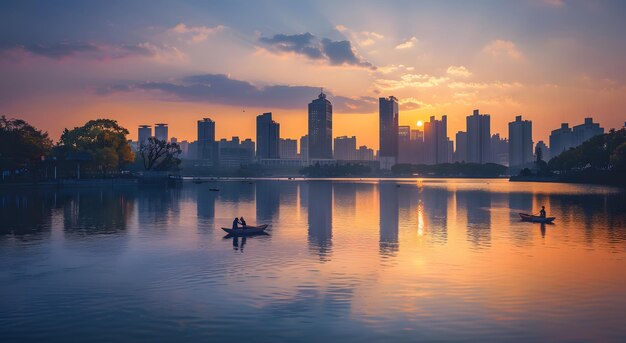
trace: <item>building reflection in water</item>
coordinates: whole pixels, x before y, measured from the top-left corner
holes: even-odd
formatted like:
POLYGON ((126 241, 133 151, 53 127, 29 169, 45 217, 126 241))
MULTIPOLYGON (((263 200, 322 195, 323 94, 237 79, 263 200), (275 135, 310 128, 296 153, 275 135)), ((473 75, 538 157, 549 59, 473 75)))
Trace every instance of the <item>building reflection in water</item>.
POLYGON ((135 194, 135 190, 101 189, 77 189, 62 191, 63 220, 66 237, 71 237, 74 235, 86 235, 115 233, 126 229, 128 221, 134 210, 135 194))
POLYGON ((472 243, 475 247, 480 248, 489 247, 491 244, 491 193, 483 191, 469 190, 471 191, 458 191, 456 194, 458 211, 465 210, 467 218, 467 240, 472 243))
POLYGON ((282 183, 280 181, 270 180, 260 180, 255 182, 256 200, 256 219, 258 223, 273 222, 274 218, 278 212, 280 201, 280 195, 282 183))
POLYGON ((399 249, 398 235, 399 219, 399 212, 398 189, 396 182, 380 182, 378 186, 379 194, 379 216, 380 220, 379 224, 379 249, 381 256, 393 256, 399 249))
POLYGON ((332 181, 327 181, 310 181, 306 183, 307 206, 308 214, 308 238, 309 248, 314 250, 319 256, 320 260, 325 261, 329 259, 331 251, 332 241, 332 220, 333 204, 332 181))
MULTIPOLYGON (((417 203, 422 206, 422 222, 425 222, 425 227, 422 231, 427 231, 433 242, 442 243, 446 243, 448 236, 448 198, 452 195, 448 190, 440 188, 425 188, 420 191, 420 197, 421 203, 417 203)), ((419 224, 419 211, 418 213, 418 226, 419 224)))

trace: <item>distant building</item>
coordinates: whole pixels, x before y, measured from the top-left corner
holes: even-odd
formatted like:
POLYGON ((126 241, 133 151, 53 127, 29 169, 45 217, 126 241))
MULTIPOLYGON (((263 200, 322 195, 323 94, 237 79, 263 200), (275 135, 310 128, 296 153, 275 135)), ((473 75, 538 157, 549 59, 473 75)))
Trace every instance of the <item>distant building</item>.
POLYGON ((395 97, 391 96, 387 98, 383 97, 379 98, 379 142, 380 146, 379 151, 379 159, 381 169, 390 169, 398 160, 398 126, 399 112, 398 101, 395 97))
POLYGON ((235 136, 229 141, 223 138, 218 142, 219 160, 219 166, 222 168, 236 168, 251 164, 254 160, 254 143, 249 138, 245 141, 247 144, 240 143, 239 137, 235 136))
POLYGON ((456 148, 454 157, 454 161, 459 162, 468 162, 467 153, 467 132, 462 131, 458 131, 456 134, 455 138, 456 142, 456 148))
POLYGON ((595 136, 604 134, 604 128, 600 127, 599 123, 593 123, 593 118, 585 118, 583 124, 577 125, 573 127, 573 138, 575 146, 581 145, 583 143, 595 136))
POLYGON ((417 129, 413 129, 415 130, 411 130, 410 137, 410 163, 417 164, 423 164, 425 160, 424 157, 424 131, 417 129))
POLYGON ((355 136, 350 137, 346 136, 342 136, 334 138, 334 158, 337 160, 357 160, 356 140, 355 136))
POLYGON ((509 140, 500 137, 500 134, 494 134, 491 138, 491 162, 506 166, 510 165, 509 164, 509 140))
POLYGON ((308 139, 308 135, 305 135, 300 138, 300 159, 304 160, 308 160, 309 158, 308 150, 309 148, 308 139))
POLYGON ((159 123, 155 124, 154 134, 156 139, 167 142, 168 140, 168 124, 162 123, 159 123))
POLYGON ((189 142, 186 140, 182 140, 179 145, 181 150, 181 156, 184 158, 189 158, 189 142))
MULTIPOLYGON (((204 160, 208 160, 212 161, 216 164, 218 156, 217 145, 215 141, 215 122, 209 118, 204 118, 197 121, 197 141, 196 145, 193 150, 194 150, 197 159, 204 160)), ((194 155, 191 152, 190 155, 194 155)))
POLYGON ((476 109, 471 116, 466 116, 467 142, 467 162, 483 164, 489 162, 490 154, 490 144, 491 140, 490 125, 490 116, 487 114, 479 114, 479 110, 476 109))
POLYGON ((424 123, 424 132, 425 164, 440 164, 449 162, 449 147, 447 133, 447 116, 443 115, 441 120, 435 120, 435 116, 431 116, 429 122, 424 123))
POLYGON ((280 138, 279 143, 279 155, 281 159, 294 159, 298 157, 297 148, 297 140, 293 139, 286 139, 280 138))
POLYGON ((256 154, 257 158, 264 158, 275 159, 279 158, 279 150, 280 128, 278 123, 272 120, 272 113, 268 112, 257 116, 256 128, 257 138, 257 145, 256 154))
POLYGON ((550 152, 552 157, 556 157, 563 152, 575 146, 573 132, 568 123, 562 123, 560 128, 552 131, 549 138, 550 144, 550 152))
POLYGON ((411 146, 411 131, 410 126, 398 126, 398 163, 414 163, 413 158, 411 146))
POLYGON ((520 167, 533 161, 533 157, 532 126, 532 122, 528 120, 522 120, 522 116, 516 116, 515 122, 509 122, 509 167, 520 167))
POLYGON ((152 129, 150 125, 139 125, 138 132, 138 143, 141 144, 145 144, 152 135, 152 129))
MULTIPOLYGON (((538 141, 536 145, 535 150, 540 149, 542 154, 542 160, 547 162, 548 161, 550 160, 550 154, 548 146, 542 141, 538 141)), ((535 160, 537 158, 536 154, 535 156, 535 160)))
POLYGON ((332 159, 332 105, 330 101, 326 99, 326 96, 322 91, 317 98, 308 104, 308 151, 309 159, 332 159))
POLYGON ((374 156, 374 150, 365 146, 360 146, 357 151, 357 160, 364 161, 372 161, 375 159, 374 156))

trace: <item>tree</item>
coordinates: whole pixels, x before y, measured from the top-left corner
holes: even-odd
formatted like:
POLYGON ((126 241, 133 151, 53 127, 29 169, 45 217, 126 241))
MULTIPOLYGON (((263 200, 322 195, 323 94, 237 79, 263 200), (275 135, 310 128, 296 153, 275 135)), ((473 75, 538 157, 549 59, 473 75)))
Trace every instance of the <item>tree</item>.
POLYGON ((109 119, 98 119, 89 121, 84 125, 71 130, 65 129, 62 134, 58 146, 58 151, 61 156, 66 158, 76 153, 86 153, 90 155, 92 160, 91 165, 104 172, 118 168, 134 161, 134 155, 131 150, 126 137, 129 133, 127 129, 118 125, 117 121, 109 119))
POLYGON ((33 167, 41 161, 42 157, 48 155, 52 148, 52 142, 48 136, 48 133, 37 129, 23 120, 17 119, 8 119, 4 116, 0 116, 0 170, 10 170, 12 174, 14 170, 24 168, 33 167))
POLYGON ((614 171, 626 171, 626 142, 623 142, 625 143, 620 144, 614 151, 610 158, 611 163, 614 171))
POLYGON ((163 171, 177 169, 181 162, 180 155, 182 151, 177 143, 169 143, 165 141, 150 137, 146 143, 142 143, 139 148, 139 155, 143 162, 144 169, 147 170, 163 171))

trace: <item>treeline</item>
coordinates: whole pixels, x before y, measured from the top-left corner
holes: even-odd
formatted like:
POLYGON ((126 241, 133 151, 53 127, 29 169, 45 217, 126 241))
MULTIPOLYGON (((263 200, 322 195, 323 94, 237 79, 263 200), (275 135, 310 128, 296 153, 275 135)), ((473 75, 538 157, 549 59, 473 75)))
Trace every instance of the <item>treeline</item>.
POLYGON ((391 169, 393 174, 401 176, 426 176, 449 177, 498 177, 507 174, 508 167, 502 165, 491 163, 484 164, 472 163, 463 163, 457 162, 455 163, 448 163, 433 165, 428 165, 420 164, 416 165, 408 164, 396 164, 391 169))
POLYGON ((564 152, 557 156, 551 159, 548 163, 549 168, 553 171, 568 172, 572 172, 590 169, 597 170, 620 172, 626 172, 626 129, 612 130, 608 133, 596 136, 585 142, 581 145, 564 152))
POLYGON ((10 119, 0 116, 0 171, 2 175, 1 181, 34 181, 54 178, 95 177, 105 177, 120 176, 120 170, 164 170, 175 169, 180 163, 179 155, 181 151, 178 145, 151 139, 139 148, 137 160, 127 140, 128 130, 118 124, 116 120, 106 119, 90 120, 82 126, 64 130, 58 142, 54 143, 47 133, 34 127, 21 119, 10 119))

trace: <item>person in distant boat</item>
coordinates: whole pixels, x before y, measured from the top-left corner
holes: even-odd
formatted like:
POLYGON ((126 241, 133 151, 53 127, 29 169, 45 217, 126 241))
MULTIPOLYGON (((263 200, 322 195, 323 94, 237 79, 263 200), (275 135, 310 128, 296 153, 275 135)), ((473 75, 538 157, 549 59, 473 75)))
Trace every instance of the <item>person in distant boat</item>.
POLYGON ((238 226, 240 223, 238 218, 236 216, 235 219, 233 221, 232 225, 232 229, 235 230, 239 228, 238 226))
POLYGON ((542 206, 540 212, 539 211, 539 215, 541 218, 545 218, 546 216, 545 206, 542 206))
POLYGON ((240 217, 240 221, 239 219, 241 225, 245 228, 247 226, 246 222, 243 217, 240 217))

